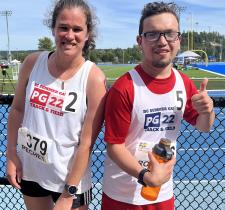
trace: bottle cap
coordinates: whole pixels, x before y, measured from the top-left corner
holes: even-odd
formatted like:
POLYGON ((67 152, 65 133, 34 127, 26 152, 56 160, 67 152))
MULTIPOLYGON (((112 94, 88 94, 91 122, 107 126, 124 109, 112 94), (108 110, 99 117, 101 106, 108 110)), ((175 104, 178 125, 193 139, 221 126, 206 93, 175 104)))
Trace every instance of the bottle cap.
POLYGON ((171 143, 171 141, 169 139, 165 138, 161 138, 159 144, 164 144, 162 145, 170 147, 171 143))
POLYGON ((171 141, 169 139, 163 138, 162 138, 159 143, 160 144, 156 144, 153 148, 153 152, 158 155, 164 159, 169 160, 172 158, 173 154, 173 152, 171 148, 170 149, 171 141))

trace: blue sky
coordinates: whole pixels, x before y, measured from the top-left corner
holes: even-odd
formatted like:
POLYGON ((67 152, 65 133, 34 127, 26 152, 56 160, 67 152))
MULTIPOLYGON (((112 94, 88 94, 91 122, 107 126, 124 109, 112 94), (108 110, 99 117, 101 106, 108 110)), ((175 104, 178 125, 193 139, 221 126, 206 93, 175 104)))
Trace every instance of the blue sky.
MULTIPOLYGON (((94 9, 99 21, 97 28, 98 32, 98 37, 96 41, 96 48, 100 49, 111 48, 123 48, 132 47, 136 42, 136 38, 141 11, 144 5, 151 1, 147 0, 89 0, 89 2, 94 9)), ((10 46, 10 50, 34 50, 38 48, 38 38, 48 37, 54 40, 49 29, 42 23, 45 17, 52 4, 53 0, 0 0, 0 11, 12 11, 12 15, 8 17, 9 32, 10 46)), ((178 5, 184 7, 185 11, 181 15, 181 32, 185 30, 193 28, 196 32, 205 31, 209 32, 216 31, 225 36, 225 0, 174 0, 178 5)), ((6 16, 0 16, 0 50, 7 50, 8 48, 6 24, 6 16)))

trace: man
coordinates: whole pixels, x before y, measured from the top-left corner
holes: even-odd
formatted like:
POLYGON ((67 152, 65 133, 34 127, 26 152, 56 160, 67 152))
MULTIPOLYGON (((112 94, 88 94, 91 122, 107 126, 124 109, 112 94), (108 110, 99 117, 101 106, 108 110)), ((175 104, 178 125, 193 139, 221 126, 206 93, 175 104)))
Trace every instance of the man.
POLYGON ((200 90, 197 90, 192 81, 182 73, 172 68, 172 62, 180 48, 181 36, 179 30, 179 20, 176 12, 178 8, 174 3, 153 2, 145 5, 141 16, 137 41, 143 56, 142 62, 119 79, 116 82, 110 90, 107 98, 105 122, 105 140, 107 143, 107 156, 106 154, 103 188, 102 210, 151 210, 155 209, 160 210, 170 210, 174 209, 174 203, 172 173, 175 162, 176 148, 176 141, 181 119, 184 119, 201 131, 208 132, 214 121, 213 103, 210 97, 207 95, 206 88, 208 80, 204 79, 200 86, 200 90), (159 164, 150 151, 155 144, 159 142, 161 138, 167 138, 171 140, 175 155, 170 162, 159 164), (142 185, 155 186, 162 186, 156 201, 148 201, 141 197, 140 193, 142 185), (147 164, 150 160, 152 166, 151 171, 146 170, 147 164))

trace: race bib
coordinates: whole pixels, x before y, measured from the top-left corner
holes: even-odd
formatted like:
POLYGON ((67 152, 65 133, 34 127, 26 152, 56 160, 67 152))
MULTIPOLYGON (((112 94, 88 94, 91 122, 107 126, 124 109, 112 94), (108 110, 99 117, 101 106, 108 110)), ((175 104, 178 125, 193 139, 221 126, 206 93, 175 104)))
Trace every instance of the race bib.
POLYGON ((64 98, 64 100, 62 110, 64 112, 70 112, 75 113, 79 110, 81 101, 81 92, 77 91, 76 92, 72 91, 66 91, 64 98))
POLYGON ((81 103, 82 97, 82 93, 81 91, 73 90, 62 91, 55 88, 51 88, 47 86, 34 82, 33 81, 30 96, 30 106, 34 108, 40 109, 46 112, 54 115, 63 116, 65 112, 76 113, 79 111, 82 101, 81 103))
POLYGON ((52 151, 54 141, 50 139, 46 138, 34 133, 29 131, 27 128, 23 127, 20 127, 18 131, 18 144, 21 149, 22 150, 30 155, 34 158, 46 164, 48 164, 51 162, 49 156, 50 153, 51 155, 51 149, 52 151))

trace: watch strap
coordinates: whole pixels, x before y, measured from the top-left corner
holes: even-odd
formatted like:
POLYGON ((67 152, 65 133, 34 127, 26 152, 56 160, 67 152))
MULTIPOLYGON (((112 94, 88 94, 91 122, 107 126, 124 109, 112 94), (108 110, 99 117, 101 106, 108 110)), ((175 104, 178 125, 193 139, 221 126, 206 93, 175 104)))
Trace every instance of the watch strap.
POLYGON ((138 183, 144 185, 142 186, 146 186, 146 185, 143 180, 144 176, 145 173, 148 172, 149 172, 149 170, 145 168, 141 170, 138 176, 138 183))

